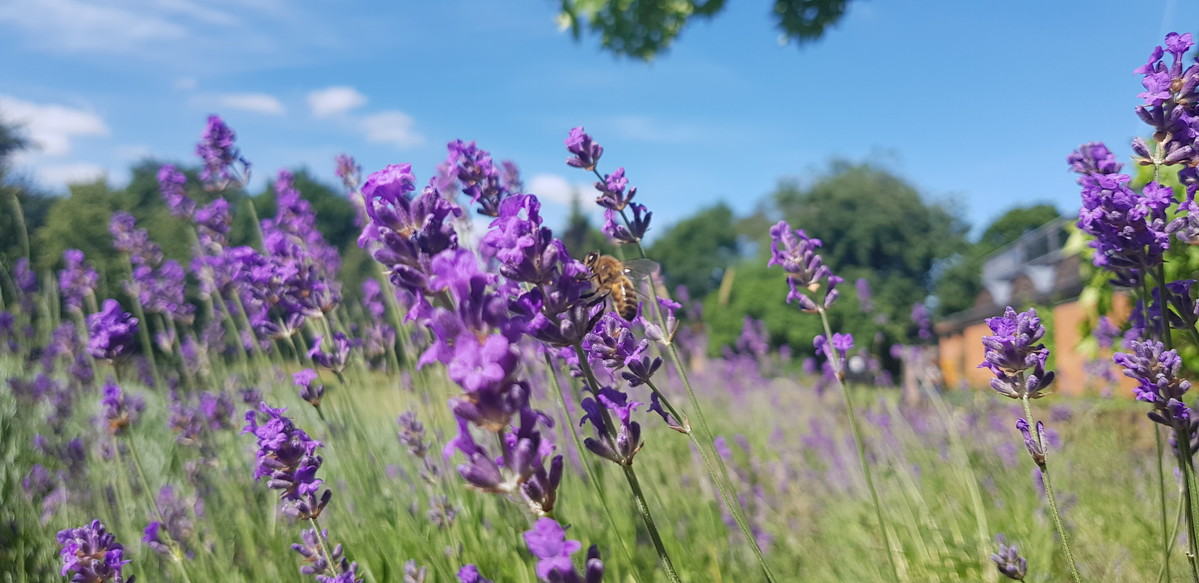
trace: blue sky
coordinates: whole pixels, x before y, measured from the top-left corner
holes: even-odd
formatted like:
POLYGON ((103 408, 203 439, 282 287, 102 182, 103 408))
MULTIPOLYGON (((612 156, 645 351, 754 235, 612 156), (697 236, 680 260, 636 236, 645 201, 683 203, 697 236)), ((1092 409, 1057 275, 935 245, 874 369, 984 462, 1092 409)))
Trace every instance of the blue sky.
POLYGON ((7 0, 0 7, 0 109, 7 119, 22 122, 41 149, 18 160, 26 171, 51 188, 104 173, 117 186, 127 179, 128 166, 146 156, 194 164, 193 149, 208 113, 220 113, 237 132, 243 153, 255 164, 255 189, 279 168, 304 166, 333 183, 333 156, 350 152, 369 173, 389 163, 411 162, 420 180, 427 180, 451 139, 473 139, 499 159, 512 159, 521 166, 528 190, 543 196, 546 219, 560 225, 572 187, 589 188, 589 177, 565 165, 564 139, 572 126, 583 125, 606 147, 602 170, 622 167, 661 227, 722 200, 741 213, 749 212, 785 178, 809 180, 835 158, 874 161, 901 175, 932 199, 954 201, 970 225, 981 225, 1014 206, 1050 201, 1069 214, 1077 210, 1077 187, 1065 168, 1065 155, 1083 141, 1102 140, 1126 160, 1129 139, 1145 130, 1133 113, 1140 80, 1132 74, 1168 31, 1196 31, 1199 3, 1182 1, 998 2, 854 0, 847 17, 816 43, 802 48, 781 45, 768 13, 770 1, 734 0, 718 18, 690 26, 673 49, 649 64, 610 56, 591 37, 577 43, 555 26, 556 1, 300 2, 281 0, 7 0))

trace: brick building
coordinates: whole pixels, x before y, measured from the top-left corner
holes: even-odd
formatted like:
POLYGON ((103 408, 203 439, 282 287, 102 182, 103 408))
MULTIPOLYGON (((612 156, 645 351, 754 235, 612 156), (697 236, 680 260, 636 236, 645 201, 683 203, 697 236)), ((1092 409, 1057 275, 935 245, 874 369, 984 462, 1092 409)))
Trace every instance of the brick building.
MULTIPOLYGON (((1055 391, 1075 395, 1099 391, 1098 383, 1085 369, 1087 357, 1078 350, 1082 325, 1090 317, 1089 310, 1077 301, 1084 284, 1080 276, 1080 255, 1065 252, 1068 219, 1057 219, 1025 235, 1015 242, 991 254, 984 261, 982 277, 983 289, 971 309, 951 315, 935 324, 939 339, 939 360, 941 372, 947 387, 986 387, 991 377, 990 371, 976 367, 985 359, 981 337, 990 334, 985 318, 1001 315, 1008 304, 1019 310, 1035 305, 1047 328, 1046 344, 1052 348, 1056 374, 1055 391)), ((1115 304, 1116 314, 1126 314, 1128 309, 1127 297, 1117 294, 1115 304)), ((1129 394, 1130 391, 1115 390, 1114 394, 1129 394)))

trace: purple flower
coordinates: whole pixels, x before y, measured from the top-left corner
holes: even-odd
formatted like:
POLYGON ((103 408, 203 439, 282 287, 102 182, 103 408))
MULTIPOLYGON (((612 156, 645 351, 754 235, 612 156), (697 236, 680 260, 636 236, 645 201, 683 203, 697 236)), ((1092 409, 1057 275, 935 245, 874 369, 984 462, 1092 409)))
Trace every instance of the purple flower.
POLYGON ((318 373, 312 369, 304 369, 293 374, 293 382, 294 386, 299 387, 299 396, 304 400, 311 404, 318 409, 325 392, 325 388, 323 384, 313 384, 319 377, 318 373))
POLYGON ((851 334, 834 333, 831 348, 825 335, 819 335, 814 338, 813 344, 818 353, 822 354, 830 360, 835 360, 838 362, 844 362, 848 351, 852 349, 854 345, 854 340, 851 334))
POLYGON ((499 261, 499 270, 502 275, 514 281, 537 284, 546 283, 553 279, 560 264, 571 260, 563 244, 553 237, 552 230, 544 226, 540 214, 540 203, 536 196, 525 194, 508 197, 499 206, 499 213, 480 242, 480 252, 485 259, 494 258, 499 261))
POLYGON ((184 546, 190 538, 194 528, 191 512, 187 503, 175 495, 174 489, 169 485, 161 488, 156 501, 158 510, 165 522, 161 522, 156 520, 149 523, 144 530, 143 542, 153 550, 161 554, 172 555, 171 545, 177 545, 187 558, 194 558, 194 552, 184 546), (168 539, 163 540, 162 535, 165 530, 168 539))
POLYGON ((1044 468, 1046 461, 1046 451, 1044 446, 1046 442, 1045 431, 1043 423, 1039 421, 1036 424, 1036 435, 1034 436, 1028 421, 1023 418, 1019 418, 1016 423, 1016 427, 1023 437, 1026 448, 1035 463, 1039 467, 1044 468))
POLYGON ((160 167, 157 177, 161 193, 165 201, 170 214, 178 218, 190 219, 195 212, 196 204, 186 193, 187 177, 173 165, 168 164, 160 167))
POLYGON ((146 229, 136 229, 135 219, 131 214, 121 211, 117 211, 112 214, 109 229, 114 241, 114 246, 118 251, 128 254, 132 263, 136 265, 158 265, 163 259, 162 251, 160 247, 150 240, 146 229))
POLYGON ((629 188, 624 168, 620 167, 614 172, 605 176, 604 181, 595 183, 595 189, 601 193, 595 200, 598 205, 606 209, 619 212, 628 206, 636 194, 636 187, 629 188))
POLYGON ((494 583, 493 581, 482 576, 474 564, 466 564, 456 573, 460 583, 494 583))
POLYGON ((307 563, 299 569, 301 574, 314 575, 316 580, 321 583, 359 583, 361 579, 357 572, 357 563, 351 563, 345 558, 343 545, 337 544, 330 550, 327 545, 328 532, 323 529, 318 537, 316 529, 306 529, 301 532, 302 543, 292 543, 291 548, 301 555, 307 563), (331 565, 326 555, 333 561, 331 565))
POLYGON ((427 568, 423 566, 419 566, 413 558, 405 562, 403 577, 403 583, 425 583, 427 575, 427 568))
POLYGON ((580 576, 576 571, 570 556, 581 548, 581 542, 566 539, 563 527, 551 518, 539 518, 532 529, 523 533, 530 552, 539 560, 535 571, 541 580, 550 583, 598 583, 602 580, 604 569, 596 546, 591 546, 588 551, 584 569, 584 575, 580 576))
POLYGON ((1122 166, 1113 153, 1101 142, 1085 143, 1066 157, 1071 171, 1080 175, 1080 185, 1082 176, 1094 174, 1118 174, 1122 166))
POLYGON ((94 520, 87 526, 62 530, 57 533, 57 542, 61 546, 60 555, 63 561, 62 576, 74 572, 71 581, 78 583, 99 583, 111 581, 118 583, 133 583, 136 577, 122 578, 123 566, 131 561, 123 558, 123 546, 117 542, 115 536, 107 532, 103 524, 98 520, 94 520))
POLYGON ((991 555, 990 558, 995 563, 999 573, 1013 580, 1023 581, 1027 573, 1027 560, 1019 555, 1016 545, 1006 546, 1006 540, 1002 535, 997 536, 998 544, 998 552, 991 555))
POLYGON ((624 244, 640 242, 648 230, 652 216, 652 212, 648 212, 645 206, 634 202, 627 205, 632 209, 633 219, 629 221, 623 211, 616 211, 612 209, 605 209, 605 220, 600 230, 607 235, 617 244, 624 244), (617 222, 616 216, 621 217, 621 222, 617 222))
POLYGON ((68 249, 63 254, 65 265, 64 269, 59 271, 59 287, 66 307, 76 311, 82 311, 84 298, 93 294, 98 285, 98 275, 93 267, 84 262, 84 253, 76 249, 68 249))
POLYGON ((410 454, 422 460, 428 456, 428 444, 425 440, 425 429, 423 425, 417 418, 415 412, 408 411, 401 414, 397 419, 397 423, 400 428, 398 434, 398 438, 401 443, 406 446, 410 454))
POLYGON ((565 144, 567 149, 573 155, 565 161, 568 165, 590 171, 594 170, 603 152, 603 148, 592 140, 591 136, 586 133, 583 126, 572 128, 565 144))
POLYGON ((561 481, 564 465, 563 455, 552 455, 555 446, 537 430, 539 424, 550 423, 544 415, 526 407, 520 413, 518 426, 503 436, 504 454, 497 458, 491 457, 474 439, 470 431, 470 422, 461 415, 457 415, 459 434, 447 444, 443 454, 448 457, 454 450, 462 451, 468 462, 459 465, 456 470, 471 486, 487 492, 520 496, 530 511, 540 515, 552 513, 556 502, 556 493, 561 481))
POLYGON ((342 332, 334 332, 332 344, 330 353, 321 350, 324 337, 320 335, 315 336, 313 344, 308 354, 315 364, 331 370, 335 373, 340 373, 345 369, 352 346, 351 340, 342 332))
POLYGON ((1034 308, 1018 314, 1009 306, 1002 317, 995 317, 985 320, 994 334, 982 338, 985 351, 985 360, 977 368, 988 368, 997 378, 990 380, 990 386, 999 393, 1013 399, 1042 397, 1054 378, 1054 372, 1043 369, 1049 353, 1043 344, 1037 343, 1046 333, 1034 308), (1024 374, 1031 369, 1026 378, 1024 374))
POLYGON ((332 496, 332 492, 326 489, 318 499, 317 493, 323 482, 315 475, 324 461, 315 451, 323 444, 311 438, 290 419, 282 414, 285 410, 272 408, 262 401, 257 410, 248 410, 245 415, 246 425, 242 433, 250 433, 256 437, 258 445, 257 460, 253 476, 257 480, 268 476, 268 488, 279 490, 284 513, 299 519, 314 518, 320 515, 332 496), (259 412, 266 417, 265 421, 259 422, 259 412))
POLYGON ((790 291, 787 297, 787 302, 797 301, 803 311, 814 312, 821 309, 813 298, 807 295, 816 293, 823 285, 822 280, 827 280, 827 286, 822 303, 824 308, 828 308, 836 298, 835 285, 843 280, 832 274, 815 250, 823 244, 819 239, 809 238, 803 230, 794 230, 784 221, 780 221, 770 229, 772 241, 772 256, 767 266, 781 266, 787 274, 790 291))
POLYGON ((640 441, 641 429, 639 423, 631 421, 632 412, 643 403, 630 400, 626 394, 608 387, 603 387, 594 396, 583 399, 581 405, 586 413, 580 421, 580 425, 590 422, 598 438, 586 438, 583 443, 592 453, 620 465, 628 466, 632 464, 635 456, 644 444, 640 441), (614 414, 620 427, 610 427, 609 422, 614 414))
POLYGON ((465 394, 460 398, 451 399, 451 408, 457 416, 466 419, 488 431, 497 432, 508 426, 511 417, 526 407, 529 399, 529 388, 526 382, 516 380, 516 370, 519 364, 519 353, 509 340, 501 335, 489 335, 482 342, 472 334, 464 333, 454 341, 454 353, 447 367, 447 375, 465 390, 465 394))
POLYGON ((361 177, 361 167, 352 156, 343 153, 336 156, 335 161, 336 166, 335 171, 336 176, 341 179, 346 191, 350 193, 357 192, 361 177))
POLYGON ((1133 389, 1137 400, 1152 403, 1153 409, 1148 415, 1153 421, 1172 427, 1184 427, 1189 418, 1189 411, 1183 402, 1185 393, 1189 390, 1190 383, 1179 375, 1182 367, 1182 360, 1175 350, 1166 350, 1162 342, 1151 340, 1131 340, 1131 353, 1118 353, 1113 356, 1115 363, 1125 368, 1124 375, 1136 381, 1139 385, 1133 389))
POLYGON ((458 237, 450 221, 462 216, 462 209, 439 195, 436 190, 429 188, 414 198, 408 197, 416 188, 410 164, 391 165, 370 175, 362 189, 370 222, 364 228, 357 243, 387 269, 390 281, 398 288, 421 294, 427 289, 431 258, 444 250, 458 248, 458 237))
POLYGON ((859 278, 855 281, 855 285, 861 310, 865 313, 870 313, 874 311, 874 307, 872 301, 872 296, 869 281, 865 278, 859 278))
POLYGON ((111 435, 123 435, 128 428, 136 422, 145 406, 144 402, 140 397, 126 395, 116 383, 110 379, 103 388, 104 397, 101 402, 103 413, 103 418, 111 435))
POLYGON ((451 167, 463 193, 469 196, 471 203, 479 203, 478 212, 485 216, 495 217, 499 215, 499 206, 503 200, 514 193, 507 186, 500 169, 495 166, 489 152, 478 148, 473 140, 469 143, 457 140, 446 145, 450 153, 447 162, 451 167))
POLYGON ((214 190, 224 190, 231 185, 240 186, 248 181, 250 165, 241 155, 235 144, 236 135, 232 129, 227 126, 219 116, 209 115, 207 125, 196 148, 196 154, 203 160, 204 166, 199 176, 207 189, 214 190), (240 171, 235 167, 240 164, 240 171))
POLYGON ((1080 176, 1082 205, 1077 223, 1079 228, 1093 237, 1089 244, 1095 251, 1092 260, 1095 266, 1111 271, 1115 276, 1113 283, 1127 287, 1137 287, 1144 271, 1161 263, 1163 253, 1169 248, 1168 211, 1174 200, 1171 188, 1152 182, 1145 186, 1140 196, 1128 187, 1129 176, 1120 174, 1090 174, 1080 176))
POLYGON ((106 299, 100 312, 88 316, 86 320, 89 334, 88 351, 94 358, 112 361, 128 355, 135 347, 138 319, 123 310, 116 300, 106 299))

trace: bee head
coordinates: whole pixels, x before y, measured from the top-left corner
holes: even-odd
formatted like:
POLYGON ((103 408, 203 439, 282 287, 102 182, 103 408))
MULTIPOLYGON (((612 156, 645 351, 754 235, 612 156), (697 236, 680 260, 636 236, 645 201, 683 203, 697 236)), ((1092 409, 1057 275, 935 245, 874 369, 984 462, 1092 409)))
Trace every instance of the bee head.
POLYGON ((584 264, 590 268, 593 268, 597 262, 599 257, 599 252, 593 251, 587 254, 584 259, 584 264))

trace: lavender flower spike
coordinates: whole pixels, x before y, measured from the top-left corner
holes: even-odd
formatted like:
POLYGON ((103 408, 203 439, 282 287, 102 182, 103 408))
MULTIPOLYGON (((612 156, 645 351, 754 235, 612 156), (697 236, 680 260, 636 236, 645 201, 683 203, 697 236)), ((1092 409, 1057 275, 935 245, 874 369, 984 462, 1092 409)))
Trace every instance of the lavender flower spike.
POLYGON ((597 547, 593 545, 588 551, 584 567, 584 575, 580 576, 575 570, 570 555, 581 548, 581 542, 566 539, 563 527, 553 519, 541 518, 534 525, 532 529, 524 533, 525 540, 531 553, 539 559, 536 569, 537 577, 548 583, 601 583, 605 567, 600 560, 597 547))
POLYGON ((201 139, 196 148, 196 153, 205 162, 200 177, 206 188, 213 190, 223 190, 234 183, 239 186, 248 181, 250 165, 241 155, 235 144, 236 134, 219 116, 210 115, 201 139), (235 169, 236 164, 242 165, 240 172, 235 169))
POLYGON ((772 256, 767 266, 780 266, 786 271, 790 290, 787 297, 787 302, 797 301, 803 311, 814 312, 819 309, 816 303, 808 294, 817 292, 823 285, 822 280, 829 280, 823 301, 824 308, 828 308, 836 298, 835 286, 842 279, 832 275, 828 267, 823 265, 822 259, 815 250, 823 244, 820 240, 808 237, 803 230, 792 230, 787 221, 780 221, 770 229, 772 241, 772 256))
POLYGON ((268 478, 267 487, 279 490, 284 513, 299 519, 317 518, 333 496, 327 488, 322 495, 317 495, 324 481, 315 476, 324 460, 315 451, 323 444, 311 438, 290 419, 282 414, 285 410, 272 408, 262 401, 257 411, 249 410, 245 414, 246 425, 242 433, 251 433, 257 438, 258 448, 254 479, 268 478), (259 412, 267 417, 263 423, 258 421, 259 412))
POLYGON ((586 133, 583 126, 573 128, 565 142, 568 151, 574 156, 567 159, 567 164, 588 171, 594 170, 603 152, 603 147, 594 142, 590 135, 586 133))
POLYGON ((985 349, 985 360, 977 368, 989 368, 997 377, 989 382, 992 388, 1003 395, 1013 399, 1029 398, 1034 399, 1043 397, 1047 388, 1054 380, 1054 373, 1044 368, 1049 352, 1043 344, 1037 343, 1046 333, 1034 308, 1018 314, 1009 305, 1002 316, 985 320, 994 334, 982 338, 985 349))
POLYGON ((87 526, 62 530, 57 535, 57 542, 61 547, 60 554, 63 561, 62 576, 74 571, 71 581, 78 583, 102 583, 111 581, 117 583, 134 583, 135 577, 131 576, 127 579, 122 578, 122 568, 131 560, 124 559, 123 546, 117 542, 115 536, 107 532, 103 524, 98 520, 94 520, 87 526))
POLYGON ((123 310, 116 300, 106 299, 100 312, 87 316, 87 327, 89 335, 88 351, 94 358, 112 361, 127 355, 132 352, 136 339, 138 319, 123 310))
POLYGON ((1190 389, 1190 383, 1179 375, 1183 362, 1175 350, 1166 350, 1161 342, 1151 340, 1143 341, 1133 340, 1129 343, 1133 353, 1118 353, 1113 356, 1114 361, 1125 369, 1124 375, 1137 381, 1139 385, 1133 389, 1137 400, 1151 403, 1154 408, 1149 414, 1150 419, 1158 423, 1172 427, 1188 428, 1190 412, 1183 402, 1185 393, 1190 389))
POLYGON ((1014 545, 1008 546, 1002 534, 997 537, 999 546, 997 553, 993 553, 990 557, 995 564, 999 572, 1010 579, 1019 581, 1023 581, 1027 573, 1027 560, 1019 555, 1018 548, 1014 545))

